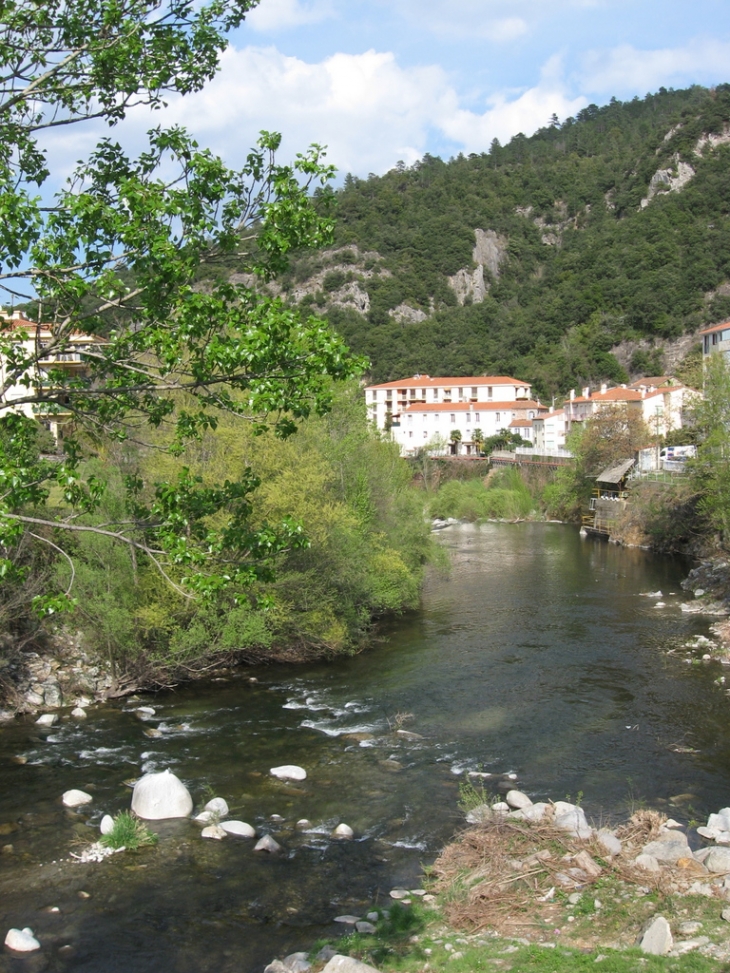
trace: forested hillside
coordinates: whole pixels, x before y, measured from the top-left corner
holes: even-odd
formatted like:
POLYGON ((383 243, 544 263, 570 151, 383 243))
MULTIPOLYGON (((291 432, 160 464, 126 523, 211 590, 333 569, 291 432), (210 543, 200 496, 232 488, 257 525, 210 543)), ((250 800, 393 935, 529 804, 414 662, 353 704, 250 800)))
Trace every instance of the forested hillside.
POLYGON ((629 102, 588 107, 561 123, 556 119, 531 137, 518 135, 503 147, 495 140, 489 152, 445 161, 428 156, 410 168, 400 165, 382 177, 348 178, 337 196, 336 248, 325 253, 299 255, 281 282, 284 297, 326 315, 355 351, 369 356, 373 381, 385 381, 419 371, 433 374, 508 373, 533 382, 544 397, 599 380, 625 381, 627 375, 611 350, 619 341, 649 340, 629 364, 632 374, 662 373, 662 344, 730 314, 730 84, 714 89, 666 90, 629 102))

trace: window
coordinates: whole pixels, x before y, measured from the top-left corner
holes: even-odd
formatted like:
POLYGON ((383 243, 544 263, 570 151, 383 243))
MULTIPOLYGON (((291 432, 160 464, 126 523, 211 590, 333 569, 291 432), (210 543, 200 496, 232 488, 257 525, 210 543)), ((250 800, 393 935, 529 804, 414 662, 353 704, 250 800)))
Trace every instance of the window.
POLYGON ((428 434, 426 430, 425 429, 423 433, 423 437, 425 440, 428 436, 428 434))
POLYGON ((409 438, 412 438, 413 436, 413 432, 412 430, 408 432, 409 438))
POLYGON ((474 414, 475 422, 478 423, 481 421, 480 418, 480 413, 476 413, 474 414))
POLYGON ((497 424, 498 423, 500 422, 501 415, 498 411, 495 416, 495 420, 497 424))
POLYGON ((433 417, 434 421, 438 422, 440 418, 440 413, 436 412, 433 417))
POLYGON ((371 394, 372 400, 375 401, 377 400, 377 391, 373 390, 371 394))
POLYGON ((470 424, 471 418, 471 413, 467 412, 466 415, 466 423, 469 424, 470 424))
POLYGON ((443 391, 444 391, 444 401, 446 402, 450 402, 451 400, 451 395, 452 391, 450 388, 448 389, 445 388, 443 391))
POLYGON ((387 391, 386 389, 386 399, 391 401, 392 397, 392 389, 388 389, 387 391))
POLYGON ((534 420, 535 416, 535 412, 534 411, 530 411, 528 414, 528 418, 531 420, 534 420))
POLYGON ((452 424, 456 422, 456 415, 454 414, 450 414, 450 421, 452 424))
POLYGON ((493 396, 493 388, 491 387, 487 387, 487 398, 488 400, 492 400, 493 396))
POLYGON ((438 390, 439 389, 435 388, 432 391, 432 397, 434 402, 438 402, 438 390))
POLYGON ((477 400, 478 396, 478 388, 476 387, 472 387, 471 392, 471 397, 473 400, 477 400))
POLYGON ((458 392, 459 401, 462 402, 464 401, 464 389, 459 387, 458 392))
POLYGON ((416 388, 412 388, 408 391, 410 391, 410 398, 415 400, 416 396, 416 388))
POLYGON ((407 420, 410 426, 411 423, 412 425, 413 419, 413 415, 408 415, 407 420))

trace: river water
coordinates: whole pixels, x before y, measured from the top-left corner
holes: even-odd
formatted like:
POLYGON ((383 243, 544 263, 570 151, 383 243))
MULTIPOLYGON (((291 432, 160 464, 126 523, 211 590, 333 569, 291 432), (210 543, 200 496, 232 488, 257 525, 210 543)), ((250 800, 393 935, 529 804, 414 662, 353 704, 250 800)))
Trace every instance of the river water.
POLYGON ((581 798, 590 819, 618 821, 642 801, 686 822, 730 803, 730 700, 714 681, 723 673, 719 663, 688 665, 688 642, 708 632, 708 620, 679 610, 685 597, 679 586, 688 564, 581 538, 571 527, 539 524, 450 527, 439 536, 451 554, 452 572, 428 581, 421 611, 387 624, 372 649, 354 658, 299 668, 263 667, 143 699, 157 709, 153 720, 140 722, 127 701, 92 709, 83 725, 67 719, 43 732, 28 718, 0 729, 0 916, 0 928, 32 926, 43 950, 23 960, 0 954, 0 970, 150 973, 258 973, 272 957, 303 948, 341 928, 331 922, 338 913, 360 914, 397 885, 421 885, 421 869, 460 825, 459 785, 471 770, 495 775, 485 786, 495 791, 508 773, 535 799, 581 798), (280 842, 279 854, 254 853, 251 840, 204 841, 189 820, 157 823, 158 847, 83 865, 70 857, 97 836, 100 816, 129 807, 131 792, 123 781, 169 767, 187 783, 199 807, 212 793, 226 798, 233 814, 280 842), (308 780, 294 786, 271 778, 268 769, 285 762, 305 766, 308 780), (95 796, 90 809, 65 810, 59 796, 74 786, 95 796), (355 829, 355 841, 335 842, 329 834, 341 820, 355 829), (313 830, 297 831, 299 818, 311 819, 313 830), (645 595, 662 590, 664 607, 645 595), (419 735, 419 740, 396 734, 398 727, 419 735))

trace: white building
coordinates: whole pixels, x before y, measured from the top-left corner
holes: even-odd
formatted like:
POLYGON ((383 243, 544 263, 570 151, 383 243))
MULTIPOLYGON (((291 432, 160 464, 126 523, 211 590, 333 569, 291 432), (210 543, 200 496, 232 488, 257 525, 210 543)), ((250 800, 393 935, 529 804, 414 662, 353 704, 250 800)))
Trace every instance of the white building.
POLYGON ((568 430, 568 422, 565 410, 561 409, 543 414, 534 419, 534 446, 537 451, 552 451, 565 449, 566 437, 568 430))
MULTIPOLYGON (((685 423, 685 410, 701 394, 681 384, 667 384, 660 387, 638 382, 632 387, 622 386, 610 389, 603 385, 598 393, 584 387, 579 397, 573 391, 564 404, 568 432, 574 422, 584 421, 603 409, 624 406, 639 413, 647 424, 652 436, 661 437, 673 430, 682 428, 685 423)), ((663 377, 668 383, 672 380, 663 377)))
POLYGON ((52 412, 33 402, 33 388, 39 381, 43 387, 51 387, 48 370, 57 370, 82 375, 89 369, 84 354, 93 350, 98 351, 103 343, 101 339, 78 332, 66 333, 60 341, 54 333, 51 325, 32 322, 21 312, 4 313, 0 311, 0 331, 4 338, 8 336, 19 345, 25 358, 32 362, 23 373, 14 372, 7 357, 0 352, 0 387, 4 390, 0 404, 0 408, 7 408, 43 422, 58 440, 62 434, 62 429, 71 419, 70 413, 52 412))
POLYGON ((480 403, 495 404, 530 400, 531 385, 507 376, 454 377, 434 378, 427 375, 416 375, 411 378, 369 386, 365 388, 366 402, 369 416, 379 429, 384 430, 390 427, 392 421, 398 422, 406 409, 418 405, 442 405, 448 413, 448 406, 466 406, 480 403))
POLYGON ((545 407, 529 399, 516 398, 511 400, 484 402, 418 403, 406 406, 392 421, 390 430, 393 440, 399 443, 402 455, 411 455, 423 447, 437 454, 454 453, 472 455, 477 454, 479 441, 509 429, 515 420, 523 419, 532 421, 545 407), (460 438, 455 446, 451 446, 451 436, 453 431, 458 431, 460 438), (476 430, 480 431, 482 437, 473 438, 476 430))
POLYGON ((703 358, 707 358, 712 354, 716 352, 722 353, 729 362, 730 360, 730 319, 726 321, 699 331, 699 335, 703 338, 703 358))

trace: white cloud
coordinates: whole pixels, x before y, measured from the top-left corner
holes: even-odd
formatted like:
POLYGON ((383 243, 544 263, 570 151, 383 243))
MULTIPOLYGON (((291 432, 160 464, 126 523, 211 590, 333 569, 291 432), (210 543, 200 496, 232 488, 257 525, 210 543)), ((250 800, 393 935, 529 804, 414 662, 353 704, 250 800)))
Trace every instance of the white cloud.
POLYGON ((283 29, 288 29, 302 25, 318 22, 332 16, 333 10, 330 0, 263 0, 265 1, 248 13, 246 17, 246 24, 255 30, 265 32, 271 32, 283 29))
POLYGON ((668 48, 653 50, 640 50, 630 45, 622 45, 607 51, 592 51, 584 55, 580 80, 582 89, 602 94, 643 93, 656 90, 660 86, 674 86, 695 83, 708 83, 725 80, 730 59, 730 42, 711 38, 692 40, 683 47, 668 48))
POLYGON ((503 143, 519 132, 530 134, 547 123, 554 112, 561 118, 574 114, 588 102, 584 97, 570 97, 563 86, 561 58, 553 57, 544 66, 538 83, 530 88, 498 93, 483 102, 485 110, 464 107, 446 72, 436 65, 401 68, 392 52, 367 51, 356 55, 339 53, 314 64, 282 53, 276 47, 247 47, 240 50, 229 48, 223 55, 220 73, 201 93, 173 100, 166 112, 151 115, 138 110, 124 127, 129 135, 140 134, 152 124, 182 124, 233 166, 240 166, 260 129, 279 131, 284 135, 282 155, 289 158, 315 141, 328 147, 328 158, 341 172, 382 173, 401 160, 410 165, 439 142, 451 144, 456 151, 486 152, 495 136, 503 143))
POLYGON ((561 12, 590 8, 604 4, 607 0, 381 0, 389 6, 393 5, 406 18, 419 26, 440 35, 479 37, 499 43, 505 43, 520 37, 539 21, 547 18, 554 20, 561 12))

